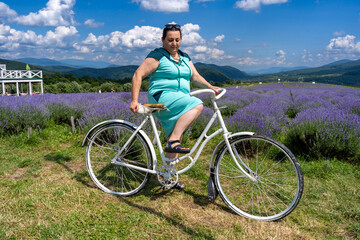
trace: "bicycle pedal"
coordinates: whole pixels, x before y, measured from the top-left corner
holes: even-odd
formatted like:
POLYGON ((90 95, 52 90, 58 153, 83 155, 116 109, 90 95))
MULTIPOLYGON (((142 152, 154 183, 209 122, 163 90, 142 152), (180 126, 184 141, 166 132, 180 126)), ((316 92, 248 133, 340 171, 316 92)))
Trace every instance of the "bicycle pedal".
POLYGON ((162 186, 161 185, 161 189, 165 191, 171 189, 170 187, 162 186))

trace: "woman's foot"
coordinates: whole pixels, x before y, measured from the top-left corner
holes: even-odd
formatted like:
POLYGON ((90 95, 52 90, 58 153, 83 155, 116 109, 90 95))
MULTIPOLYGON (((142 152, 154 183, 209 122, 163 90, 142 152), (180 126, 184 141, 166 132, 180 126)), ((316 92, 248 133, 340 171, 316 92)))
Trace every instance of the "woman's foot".
POLYGON ((190 151, 190 149, 188 148, 186 148, 181 145, 179 140, 175 140, 173 141, 168 141, 167 145, 164 150, 165 152, 172 153, 189 153, 190 151), (176 144, 177 143, 179 144, 176 144))
POLYGON ((180 182, 176 183, 176 186, 175 184, 173 188, 181 190, 185 189, 185 185, 182 183, 178 183, 180 182))

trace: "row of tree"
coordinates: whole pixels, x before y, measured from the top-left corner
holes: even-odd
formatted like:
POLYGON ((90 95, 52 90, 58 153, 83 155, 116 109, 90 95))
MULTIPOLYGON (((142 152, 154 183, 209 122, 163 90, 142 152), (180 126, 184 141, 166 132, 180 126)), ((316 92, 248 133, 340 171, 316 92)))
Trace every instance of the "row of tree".
MULTIPOLYGON (((97 78, 88 76, 76 77, 71 73, 63 74, 57 72, 51 75, 47 75, 43 77, 44 85, 44 93, 70 93, 93 92, 99 92, 100 89, 102 93, 103 92, 109 92, 113 91, 120 92, 130 92, 132 87, 131 83, 131 79, 127 78, 115 80, 111 79, 107 79, 100 77, 97 78)), ((141 91, 147 91, 149 86, 148 78, 142 80, 141 91)), ((240 84, 240 82, 227 81, 224 83, 228 85, 233 84, 240 84)), ((217 82, 218 83, 210 82, 220 87, 221 87, 225 84, 217 82)), ((193 83, 191 83, 192 87, 195 87, 193 83)))

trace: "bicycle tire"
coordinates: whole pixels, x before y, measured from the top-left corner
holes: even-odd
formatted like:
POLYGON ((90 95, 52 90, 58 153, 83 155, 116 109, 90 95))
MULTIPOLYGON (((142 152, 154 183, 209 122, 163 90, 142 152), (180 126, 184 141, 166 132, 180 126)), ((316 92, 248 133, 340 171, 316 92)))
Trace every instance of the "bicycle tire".
MULTIPOLYGON (((117 165, 111 162, 115 156, 128 140, 135 130, 133 127, 126 124, 118 123, 112 123, 103 126, 96 131, 89 139, 86 151, 86 165, 90 176, 94 183, 102 190, 109 193, 121 196, 129 196, 137 193, 144 187, 150 177, 150 173, 143 171, 123 166, 117 165)), ((150 150, 148 145, 141 135, 138 133, 131 143, 117 159, 117 161, 122 161, 142 168, 152 169, 152 159, 150 150)))
POLYGON ((303 175, 299 163, 289 149, 279 142, 268 137, 257 135, 243 136, 236 137, 230 140, 230 144, 239 163, 239 157, 247 168, 247 172, 257 179, 253 182, 241 173, 231 156, 226 145, 219 151, 214 165, 215 171, 215 183, 222 200, 236 213, 242 216, 256 220, 269 221, 273 221, 281 219, 291 213, 297 206, 301 198, 304 186, 303 175))

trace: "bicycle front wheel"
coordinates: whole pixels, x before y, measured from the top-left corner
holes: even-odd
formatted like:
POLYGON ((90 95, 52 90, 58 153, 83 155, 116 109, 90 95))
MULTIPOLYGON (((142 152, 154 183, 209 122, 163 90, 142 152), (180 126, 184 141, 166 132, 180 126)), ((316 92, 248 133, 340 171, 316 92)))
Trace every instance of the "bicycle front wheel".
POLYGON ((226 145, 219 151, 215 164, 215 183, 220 195, 223 200, 233 211, 242 216, 257 220, 272 221, 280 219, 286 216, 294 210, 299 203, 303 190, 303 175, 299 164, 294 155, 284 145, 277 141, 267 137, 256 135, 251 136, 243 136, 234 138, 229 141, 237 161, 250 175, 252 175, 257 181, 252 181, 245 176, 240 170, 232 158, 226 145))
MULTIPOLYGON (((135 194, 143 188, 147 182, 150 175, 148 172, 115 164, 114 158, 126 143, 135 130, 132 127, 125 124, 118 123, 116 124, 109 124, 102 127, 98 130, 89 138, 89 142, 86 151, 86 165, 91 178, 96 185, 105 192, 122 196, 127 196, 135 194)), ((121 162, 146 169, 152 169, 152 159, 148 144, 139 133, 135 137, 116 160, 117 162, 121 162)))

